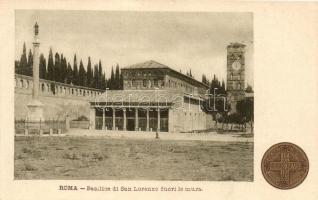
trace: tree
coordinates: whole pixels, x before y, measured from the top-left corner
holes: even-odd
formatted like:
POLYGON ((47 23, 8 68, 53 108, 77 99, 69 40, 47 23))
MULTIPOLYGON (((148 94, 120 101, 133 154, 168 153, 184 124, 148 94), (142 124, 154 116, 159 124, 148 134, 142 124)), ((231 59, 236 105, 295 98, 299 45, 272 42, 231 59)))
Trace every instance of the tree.
POLYGON ((67 63, 66 58, 62 55, 64 54, 61 54, 61 58, 60 73, 60 82, 65 83, 67 82, 67 63))
POLYGON ((114 89, 117 90, 118 90, 120 86, 120 73, 119 66, 117 63, 116 68, 115 74, 114 89))
POLYGON ((74 56, 73 71, 73 80, 72 81, 74 85, 78 85, 78 80, 79 76, 78 78, 79 74, 78 73, 77 62, 76 53, 74 56))
POLYGON ((66 82, 67 84, 71 84, 73 79, 73 70, 70 63, 68 63, 67 68, 66 82))
POLYGON ((80 60, 79 73, 79 82, 78 84, 82 86, 85 86, 86 84, 86 72, 83 65, 82 60, 80 60))
POLYGON ((108 82, 109 82, 108 85, 109 89, 112 90, 114 89, 115 73, 114 75, 113 65, 111 71, 111 76, 108 82))
POLYGON ((50 80, 54 80, 54 70, 53 55, 51 47, 49 53, 48 66, 48 70, 47 79, 50 80))
POLYGON ((26 48, 25 41, 23 45, 23 50, 22 54, 20 58, 19 64, 17 70, 16 68, 17 73, 25 75, 27 74, 25 72, 27 68, 27 61, 26 48))
POLYGON ((103 73, 102 68, 101 60, 99 60, 98 69, 98 81, 99 89, 101 89, 102 85, 102 77, 103 73))
POLYGON ((29 50, 27 65, 26 71, 24 72, 26 72, 25 75, 32 76, 33 74, 33 55, 31 50, 29 50))
POLYGON ((96 63, 94 66, 94 88, 98 89, 99 87, 99 79, 98 75, 99 75, 98 69, 98 65, 96 63))
POLYGON ((47 76, 46 61, 46 60, 43 54, 41 54, 40 57, 39 75, 41 79, 46 79, 47 77, 45 76, 47 76))
POLYGON ((15 61, 15 72, 16 74, 20 74, 20 62, 16 60, 15 61))
POLYGON ((253 89, 251 85, 247 85, 247 88, 245 90, 246 93, 253 93, 253 89))
POLYGON ((93 74, 91 66, 91 60, 89 56, 88 58, 87 70, 86 77, 86 86, 88 87, 92 87, 93 74))
POLYGON ((250 123, 251 127, 251 131, 253 134, 253 130, 254 112, 254 100, 251 98, 247 98, 240 101, 238 101, 236 107, 237 111, 241 118, 241 122, 244 123, 245 127, 247 126, 245 125, 247 122, 250 123))
POLYGON ((106 84, 105 73, 103 72, 101 84, 101 89, 104 90, 106 89, 106 84))
POLYGON ((61 74, 60 70, 61 68, 60 64, 61 66, 60 56, 57 52, 55 55, 54 73, 54 79, 52 80, 59 82, 61 81, 61 74))

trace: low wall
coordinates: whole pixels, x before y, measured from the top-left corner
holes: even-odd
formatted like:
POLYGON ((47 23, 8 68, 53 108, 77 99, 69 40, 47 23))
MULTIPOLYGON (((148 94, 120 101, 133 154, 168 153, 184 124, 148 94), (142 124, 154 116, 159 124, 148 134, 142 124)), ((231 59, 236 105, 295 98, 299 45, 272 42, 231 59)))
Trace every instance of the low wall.
MULTIPOLYGON (((76 118, 82 115, 89 118, 89 113, 90 105, 88 99, 84 99, 68 98, 56 96, 49 96, 39 95, 39 99, 44 105, 44 119, 65 119, 67 114, 71 120, 76 118)), ((14 106, 15 118, 18 119, 26 119, 28 111, 27 109, 27 105, 32 99, 31 90, 30 92, 22 91, 17 91, 16 89, 14 98, 15 98, 14 106)))

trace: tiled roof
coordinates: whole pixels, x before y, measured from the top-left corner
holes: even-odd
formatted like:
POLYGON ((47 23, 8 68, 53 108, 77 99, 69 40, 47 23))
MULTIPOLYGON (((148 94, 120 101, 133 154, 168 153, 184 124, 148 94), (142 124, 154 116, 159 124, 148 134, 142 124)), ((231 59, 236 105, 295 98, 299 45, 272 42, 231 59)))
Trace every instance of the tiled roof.
POLYGON ((180 101, 180 97, 183 102, 184 93, 182 91, 174 90, 108 90, 91 101, 92 102, 145 102, 157 102, 159 99, 159 102, 172 102, 178 100, 180 101))
POLYGON ((136 64, 122 68, 123 69, 168 69, 188 79, 189 80, 195 81, 195 82, 205 86, 206 87, 208 87, 208 85, 199 81, 192 77, 186 75, 177 71, 176 70, 169 67, 165 65, 155 61, 151 60, 145 62, 136 64))
POLYGON ((144 68, 142 69, 151 68, 164 68, 168 69, 169 67, 167 66, 152 60, 148 61, 142 63, 138 63, 130 66, 128 66, 121 69, 139 69, 144 68))

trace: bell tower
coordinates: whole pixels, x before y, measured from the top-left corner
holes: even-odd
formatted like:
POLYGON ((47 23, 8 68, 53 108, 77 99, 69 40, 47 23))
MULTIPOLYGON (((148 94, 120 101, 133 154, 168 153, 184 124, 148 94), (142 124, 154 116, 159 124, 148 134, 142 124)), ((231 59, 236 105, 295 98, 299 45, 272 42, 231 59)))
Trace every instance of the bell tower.
POLYGON ((241 100, 244 99, 245 95, 245 49, 246 45, 239 43, 231 43, 231 44, 227 46, 227 90, 228 102, 230 103, 231 107, 231 113, 237 112, 236 111, 236 103, 241 100))

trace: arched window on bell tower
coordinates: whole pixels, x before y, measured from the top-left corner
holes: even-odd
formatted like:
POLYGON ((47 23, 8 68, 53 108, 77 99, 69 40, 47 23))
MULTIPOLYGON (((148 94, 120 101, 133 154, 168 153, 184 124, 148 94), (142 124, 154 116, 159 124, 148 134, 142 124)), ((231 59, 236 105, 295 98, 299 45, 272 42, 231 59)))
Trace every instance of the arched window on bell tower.
POLYGON ((231 73, 230 78, 230 80, 233 80, 233 73, 231 73))
POLYGON ((237 88, 239 91, 241 89, 241 85, 242 84, 238 83, 237 88))

